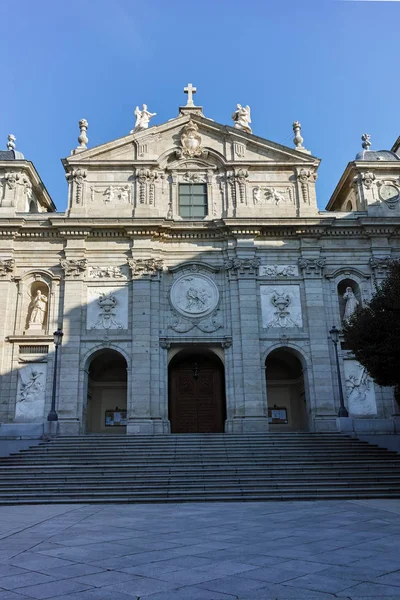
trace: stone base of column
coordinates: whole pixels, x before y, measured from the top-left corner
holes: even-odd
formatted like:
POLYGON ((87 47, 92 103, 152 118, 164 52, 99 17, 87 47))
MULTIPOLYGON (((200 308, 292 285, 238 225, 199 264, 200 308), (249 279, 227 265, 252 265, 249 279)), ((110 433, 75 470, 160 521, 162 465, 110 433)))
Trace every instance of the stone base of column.
POLYGON ((266 433, 269 429, 269 425, 267 417, 263 416, 258 416, 256 417, 241 417, 230 419, 225 421, 225 433, 266 433))
POLYGON ((314 417, 310 423, 310 427, 311 431, 318 432, 334 432, 338 431, 337 416, 328 416, 326 417, 314 417))
POLYGON ((50 437, 54 437, 60 435, 60 425, 59 421, 45 421, 44 426, 44 430, 43 434, 45 438, 50 437))
POLYGON ((67 420, 59 419, 57 423, 59 427, 58 434, 56 435, 65 436, 72 436, 79 435, 82 433, 79 420, 75 419, 67 420))
POLYGON ((138 434, 154 435, 157 434, 165 434, 170 433, 170 423, 168 420, 156 419, 147 419, 133 418, 129 420, 127 426, 127 435, 138 434))

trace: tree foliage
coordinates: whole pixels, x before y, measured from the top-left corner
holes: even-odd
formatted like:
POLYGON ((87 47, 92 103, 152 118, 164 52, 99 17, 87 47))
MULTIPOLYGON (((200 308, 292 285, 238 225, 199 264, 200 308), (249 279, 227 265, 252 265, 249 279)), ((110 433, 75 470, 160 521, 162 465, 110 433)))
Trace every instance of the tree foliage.
POLYGON ((400 261, 393 261, 389 266, 388 275, 376 292, 370 302, 356 310, 348 321, 344 325, 343 331, 345 342, 352 351, 355 357, 367 370, 376 383, 383 386, 396 386, 397 391, 400 387, 400 261))

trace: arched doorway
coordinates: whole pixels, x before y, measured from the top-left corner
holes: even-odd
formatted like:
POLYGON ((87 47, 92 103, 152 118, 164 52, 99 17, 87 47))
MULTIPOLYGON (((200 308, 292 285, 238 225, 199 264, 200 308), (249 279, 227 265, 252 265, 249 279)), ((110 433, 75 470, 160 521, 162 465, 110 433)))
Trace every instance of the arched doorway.
POLYGON ((308 424, 304 377, 302 364, 294 351, 289 348, 278 348, 270 353, 266 360, 266 381, 269 427, 270 431, 303 431, 308 429, 308 424))
POLYGON ((220 433, 224 431, 224 425, 226 408, 225 403, 224 368, 220 359, 213 353, 209 351, 202 352, 185 350, 180 352, 172 358, 169 367, 169 417, 171 424, 171 433, 220 433))
POLYGON ((91 359, 88 370, 87 401, 87 411, 86 420, 88 433, 126 434, 127 388, 127 364, 125 358, 115 350, 108 349, 99 351, 91 359))

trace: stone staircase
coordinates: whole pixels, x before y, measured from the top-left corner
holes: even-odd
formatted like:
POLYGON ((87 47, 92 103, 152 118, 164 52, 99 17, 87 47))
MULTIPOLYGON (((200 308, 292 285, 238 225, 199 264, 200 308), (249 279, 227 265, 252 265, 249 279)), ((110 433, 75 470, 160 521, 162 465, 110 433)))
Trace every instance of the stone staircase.
POLYGON ((313 500, 321 499, 400 498, 400 455, 336 433, 266 433, 262 434, 192 434, 145 436, 90 435, 58 438, 0 459, 0 504, 79 503, 222 501, 313 500))

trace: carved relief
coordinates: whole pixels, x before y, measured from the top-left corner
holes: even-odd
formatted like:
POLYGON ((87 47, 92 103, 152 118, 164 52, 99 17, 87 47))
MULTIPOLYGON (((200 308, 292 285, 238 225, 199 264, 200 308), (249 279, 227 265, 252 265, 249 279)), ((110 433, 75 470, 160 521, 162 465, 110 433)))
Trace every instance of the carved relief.
POLYGON ((190 276, 184 275, 177 279, 172 286, 170 294, 171 304, 176 311, 185 316, 189 317, 193 316, 195 317, 204 316, 210 313, 217 307, 219 300, 219 293, 216 284, 207 276, 200 274, 190 276))
POLYGON ((259 276, 274 277, 291 277, 298 276, 298 269, 297 265, 264 265, 259 267, 259 276))
POLYGON ((375 397, 374 385, 372 380, 364 367, 355 360, 344 360, 345 381, 347 396, 347 404, 349 412, 351 416, 373 416, 377 414, 376 400, 375 397))
POLYGON ((171 318, 169 327, 178 333, 186 333, 192 329, 197 328, 204 333, 212 333, 223 327, 223 324, 218 314, 218 310, 217 310, 207 318, 199 319, 191 319, 185 318, 180 315, 175 313, 171 318))
POLYGON ((159 259, 149 258, 151 259, 128 259, 128 263, 131 270, 132 277, 141 277, 146 276, 153 277, 157 277, 163 269, 163 260, 159 259))
POLYGON ((390 256, 383 257, 371 257, 369 261, 370 266, 374 273, 375 277, 386 277, 388 269, 392 260, 390 256))
POLYGON ((139 143, 138 153, 140 157, 141 157, 145 156, 148 152, 148 143, 141 143, 140 145, 139 143))
POLYGON ((18 173, 14 172, 6 172, 4 176, 5 184, 6 182, 7 187, 11 190, 15 189, 18 181, 19 181, 21 176, 18 173))
POLYGON ((119 266, 109 266, 107 267, 89 267, 89 273, 88 271, 89 278, 94 279, 117 279, 126 278, 126 275, 122 271, 119 266))
POLYGON ((200 173, 186 172, 182 177, 183 180, 189 183, 206 183, 207 181, 207 175, 202 173, 200 173))
POLYGON ((302 271, 304 276, 310 276, 321 277, 326 263, 326 259, 324 258, 310 259, 312 258, 302 258, 304 257, 298 259, 298 265, 302 271))
POLYGON ((243 259, 233 258, 225 261, 225 268, 230 276, 250 275, 252 276, 256 275, 260 266, 261 260, 258 258, 247 259, 243 259))
POLYGON ((180 141, 181 146, 182 147, 175 151, 178 158, 189 158, 200 157, 205 158, 208 156, 208 152, 202 148, 202 139, 198 131, 198 127, 196 123, 190 121, 183 129, 180 141))
POLYGON ((85 170, 79 168, 73 170, 66 174, 66 178, 69 183, 74 182, 75 184, 75 200, 76 204, 80 204, 82 201, 82 197, 83 185, 84 181, 87 176, 87 174, 85 170))
POLYGON ((91 329, 122 329, 123 325, 116 320, 116 313, 115 309, 117 305, 117 300, 115 296, 112 292, 106 293, 102 292, 100 295, 97 302, 101 312, 98 313, 98 319, 91 327, 91 329))
POLYGON ((139 186, 139 204, 145 204, 154 205, 155 195, 155 181, 158 177, 158 173, 154 170, 142 168, 138 170, 137 175, 137 179, 139 186))
POLYGON ((265 204, 275 204, 276 207, 281 203, 285 203, 287 200, 285 193, 290 197, 290 188, 287 188, 284 192, 283 190, 279 191, 275 188, 257 186, 253 188, 253 201, 254 205, 265 204))
POLYGON ((243 158, 245 155, 246 148, 245 144, 238 142, 235 141, 234 144, 234 154, 239 158, 243 158))
POLYGON ((263 327, 267 329, 274 328, 286 328, 290 327, 301 328, 303 324, 302 319, 302 313, 300 295, 300 287, 297 285, 275 286, 270 286, 262 285, 260 288, 263 327))
POLYGON ((205 333, 210 333, 215 331, 223 326, 218 314, 219 294, 218 288, 212 279, 205 275, 199 274, 195 270, 193 275, 182 275, 173 283, 170 293, 170 298, 173 314, 170 320, 170 327, 180 333, 185 333, 196 327, 201 331, 205 333))
POLYGON ((15 421, 20 422, 41 422, 44 416, 46 377, 47 367, 47 363, 32 363, 19 370, 18 374, 17 398, 15 410, 15 421))
POLYGON ((303 202, 309 204, 310 201, 309 186, 310 183, 314 183, 317 179, 317 173, 310 169, 301 168, 298 172, 297 176, 300 186, 303 202))
POLYGON ((386 205, 391 210, 395 209, 399 202, 400 196, 400 187, 399 185, 400 181, 400 177, 399 180, 392 179, 388 180, 381 180, 377 182, 377 186, 379 191, 379 197, 386 205))
POLYGON ((121 186, 115 186, 99 187, 91 186, 90 190, 91 192, 91 202, 96 202, 96 194, 100 194, 102 202, 106 205, 110 204, 119 205, 126 205, 131 203, 131 189, 129 185, 125 185, 121 186))
POLYGON ((84 273, 86 269, 87 263, 87 259, 64 259, 60 259, 60 264, 65 273, 65 277, 78 277, 84 273))
POLYGON ((87 291, 87 330, 119 330, 128 328, 128 288, 126 285, 116 286, 110 286, 105 285, 101 286, 88 286, 87 291))
POLYGON ((371 172, 365 172, 367 173, 362 173, 355 177, 354 176, 354 181, 362 183, 365 187, 365 188, 369 190, 372 188, 375 178, 375 174, 371 172))
POLYGON ((13 272, 15 266, 15 262, 14 259, 7 259, 1 260, 0 258, 0 278, 4 278, 5 277, 9 274, 13 272))

